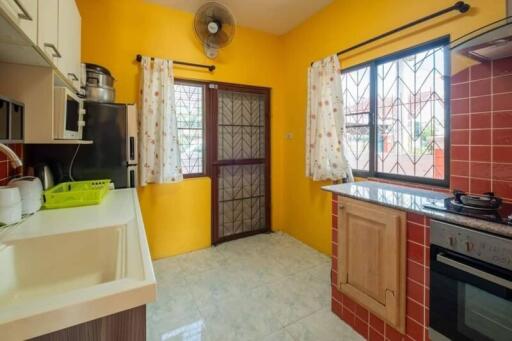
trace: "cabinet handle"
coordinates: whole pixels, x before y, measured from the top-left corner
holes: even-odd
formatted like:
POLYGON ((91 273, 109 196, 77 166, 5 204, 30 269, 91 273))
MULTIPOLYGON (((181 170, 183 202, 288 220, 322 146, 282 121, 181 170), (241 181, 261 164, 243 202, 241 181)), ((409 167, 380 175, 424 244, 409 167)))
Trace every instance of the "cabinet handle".
POLYGON ((25 8, 21 2, 20 0, 13 0, 14 2, 21 11, 23 13, 18 13, 18 17, 23 20, 33 21, 33 19, 30 14, 25 8))
POLYGON ((45 43, 44 46, 50 48, 54 51, 54 54, 51 55, 56 58, 60 58, 62 57, 61 53, 60 53, 55 45, 51 43, 45 43))
POLYGON ((68 76, 71 77, 72 80, 77 81, 79 80, 76 74, 74 73, 68 73, 68 76))

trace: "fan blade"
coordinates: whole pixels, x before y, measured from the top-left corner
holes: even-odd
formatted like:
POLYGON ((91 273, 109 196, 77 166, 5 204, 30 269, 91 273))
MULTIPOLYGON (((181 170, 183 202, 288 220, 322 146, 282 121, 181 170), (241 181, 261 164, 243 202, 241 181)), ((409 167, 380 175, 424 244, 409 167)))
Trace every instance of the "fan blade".
POLYGON ((229 43, 230 41, 230 36, 226 34, 222 29, 221 31, 220 31, 213 36, 216 46, 223 47, 229 43))

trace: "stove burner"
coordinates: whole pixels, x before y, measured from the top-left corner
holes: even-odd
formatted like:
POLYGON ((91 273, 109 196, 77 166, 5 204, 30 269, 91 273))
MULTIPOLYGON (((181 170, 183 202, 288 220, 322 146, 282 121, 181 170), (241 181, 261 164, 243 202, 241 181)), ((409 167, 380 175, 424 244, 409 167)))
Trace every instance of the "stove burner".
POLYGON ((464 203, 460 202, 455 199, 451 199, 450 201, 451 205, 455 206, 456 207, 460 207, 464 209, 473 210, 476 212, 480 211, 483 212, 495 212, 499 209, 498 208, 484 207, 470 206, 472 205, 465 205, 464 203))
POLYGON ((467 205, 467 200, 465 205, 462 200, 456 200, 460 199, 461 195, 467 195, 460 191, 455 193, 454 197, 444 199, 430 202, 425 204, 423 207, 437 210, 484 220, 512 226, 512 203, 503 203, 500 198, 491 195, 475 196, 475 198, 485 197, 486 202, 489 198, 493 198, 493 204, 497 207, 490 207, 489 205, 481 206, 467 205), (500 205, 496 206, 497 202, 500 205))
POLYGON ((478 209, 489 209, 496 210, 501 206, 502 200, 501 198, 495 196, 493 192, 487 192, 481 195, 470 195, 462 191, 458 190, 453 191, 454 196, 453 203, 456 205, 462 205, 466 207, 470 207, 478 209))

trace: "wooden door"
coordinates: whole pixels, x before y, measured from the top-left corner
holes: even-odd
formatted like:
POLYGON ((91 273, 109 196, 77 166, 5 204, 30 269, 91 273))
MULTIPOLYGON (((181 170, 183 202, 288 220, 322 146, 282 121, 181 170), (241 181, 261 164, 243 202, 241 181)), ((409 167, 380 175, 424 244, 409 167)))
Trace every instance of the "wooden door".
POLYGON ((219 84, 212 84, 210 87, 212 100, 211 107, 213 109, 210 130, 212 147, 210 158, 212 181, 213 186, 212 195, 212 243, 216 244, 225 241, 259 233, 270 231, 270 126, 269 113, 270 93, 269 89, 265 88, 219 84))
POLYGON ((406 249, 406 216, 403 212, 343 197, 339 205, 338 254, 338 286, 341 291, 398 329, 403 332, 405 327, 405 283, 406 249))

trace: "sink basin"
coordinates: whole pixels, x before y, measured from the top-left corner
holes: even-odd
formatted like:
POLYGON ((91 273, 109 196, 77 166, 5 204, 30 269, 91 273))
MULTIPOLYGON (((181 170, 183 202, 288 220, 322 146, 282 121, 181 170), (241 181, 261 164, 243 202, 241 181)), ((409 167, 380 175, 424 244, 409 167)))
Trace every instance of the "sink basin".
POLYGON ((125 252, 126 246, 126 225, 116 226, 17 240, 11 241, 0 245, 0 305, 1 306, 21 303, 39 297, 62 293, 80 288, 84 288, 120 279, 126 276, 125 266, 126 262, 125 252))
POLYGON ((14 341, 30 339, 147 304, 155 300, 156 288, 152 264, 137 196, 135 188, 110 191, 101 205, 40 211, 17 225, 0 232, 0 340, 5 341, 14 341))

